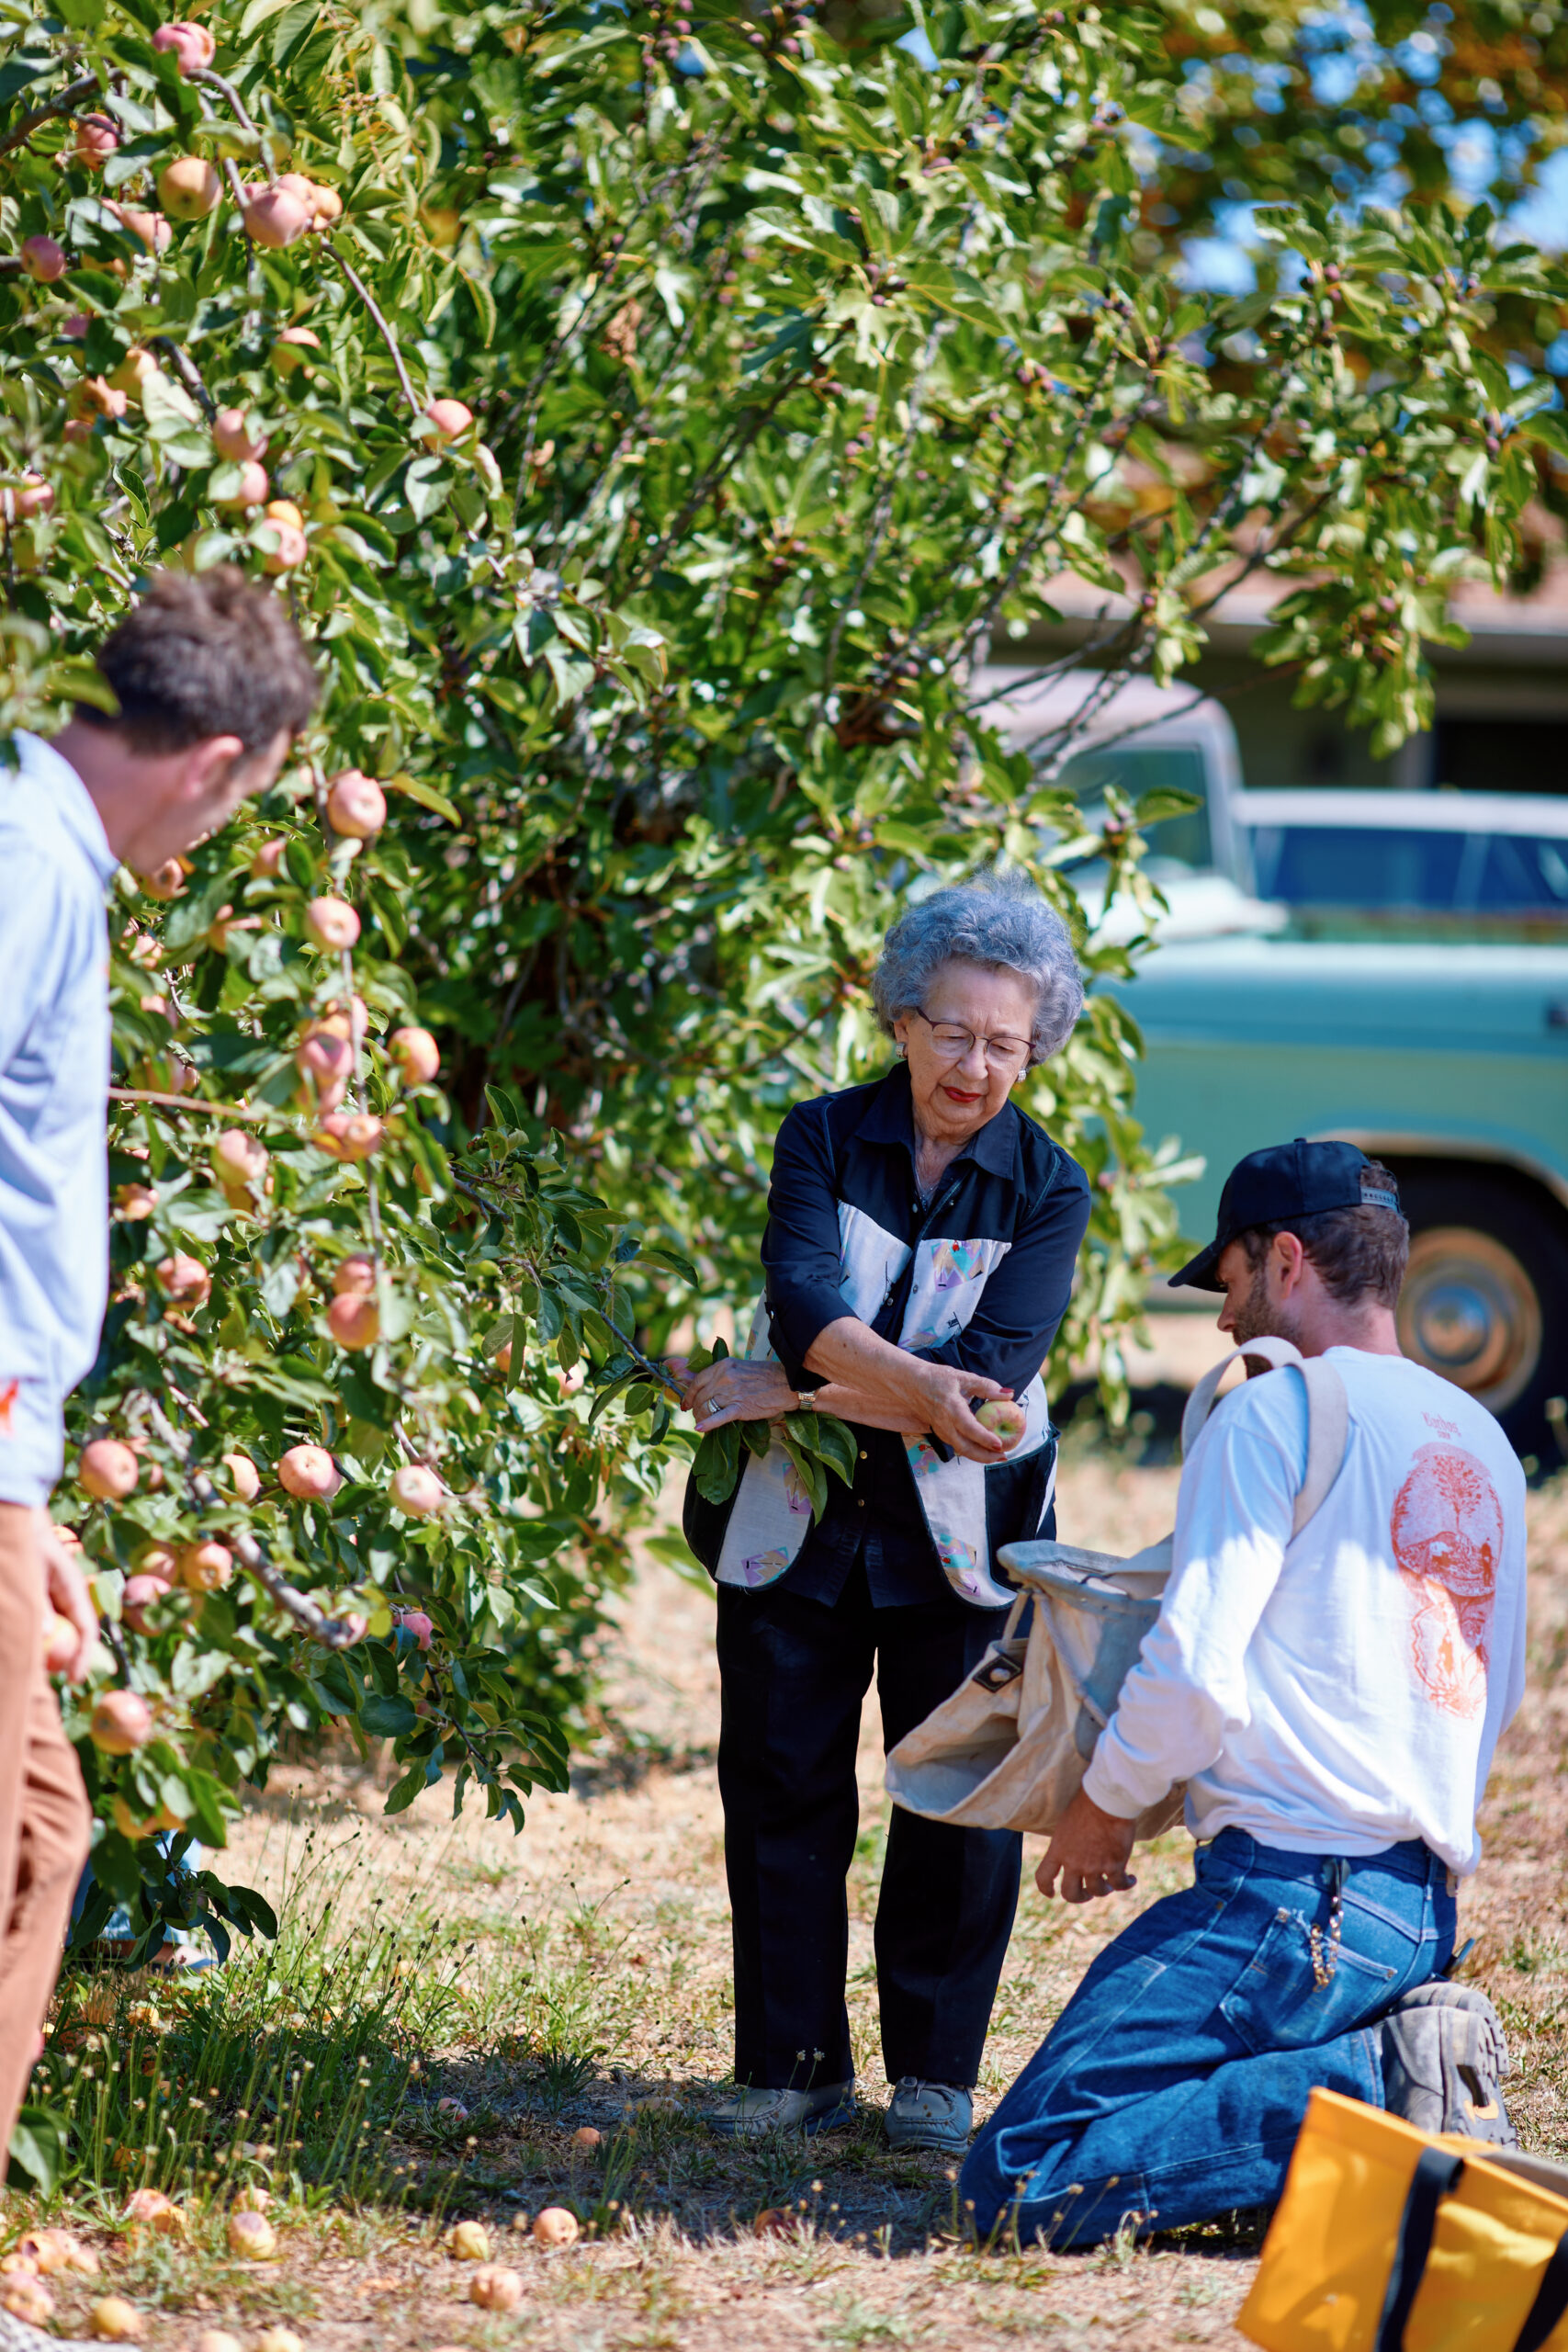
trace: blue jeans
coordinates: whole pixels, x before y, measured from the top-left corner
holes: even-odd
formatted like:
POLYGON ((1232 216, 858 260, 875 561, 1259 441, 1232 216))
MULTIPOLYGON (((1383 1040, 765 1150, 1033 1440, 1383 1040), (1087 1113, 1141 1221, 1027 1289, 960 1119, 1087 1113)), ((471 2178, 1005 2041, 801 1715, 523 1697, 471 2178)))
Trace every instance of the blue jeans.
POLYGON ((1055 2026, 977 2138, 962 2172, 961 2190, 982 2238, 1015 2216, 1021 2240, 1081 2246, 1112 2236, 1127 2215, 1142 2229, 1169 2229, 1278 2199, 1311 2088, 1320 2086, 1382 2106, 1381 2040, 1374 2022, 1405 1992, 1441 1973, 1453 1951, 1456 1912, 1444 1865, 1418 1840, 1345 1862, 1264 1847, 1241 1830, 1227 1829, 1197 1851, 1193 1886, 1156 1903, 1094 1961, 1055 2026), (1340 1948, 1331 1952, 1330 1918, 1333 1878, 1344 1871, 1340 1948), (1320 1985, 1314 1964, 1313 1928, 1317 1928, 1320 1967, 1333 1974, 1320 1985))

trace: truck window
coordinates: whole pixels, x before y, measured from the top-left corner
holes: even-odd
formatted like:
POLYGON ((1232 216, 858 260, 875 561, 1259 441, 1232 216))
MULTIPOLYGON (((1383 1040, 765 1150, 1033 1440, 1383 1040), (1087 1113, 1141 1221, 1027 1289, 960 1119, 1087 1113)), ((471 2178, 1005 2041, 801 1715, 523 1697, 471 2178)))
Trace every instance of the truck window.
POLYGON ((1195 871, 1208 871, 1213 863, 1202 751, 1197 746, 1142 746, 1133 743, 1082 751, 1066 763, 1060 780, 1090 812, 1112 786, 1134 800, 1154 789, 1176 789, 1194 795, 1201 804, 1197 809, 1151 826, 1145 837, 1150 863, 1167 862, 1195 871))
POLYGON ((1486 841, 1476 900, 1480 909, 1553 913, 1568 919, 1568 838, 1492 835, 1486 841))
POLYGON ((1370 827, 1259 826, 1252 832, 1258 896, 1292 904, 1396 910, 1452 910, 1468 843, 1460 832, 1428 832, 1370 827))

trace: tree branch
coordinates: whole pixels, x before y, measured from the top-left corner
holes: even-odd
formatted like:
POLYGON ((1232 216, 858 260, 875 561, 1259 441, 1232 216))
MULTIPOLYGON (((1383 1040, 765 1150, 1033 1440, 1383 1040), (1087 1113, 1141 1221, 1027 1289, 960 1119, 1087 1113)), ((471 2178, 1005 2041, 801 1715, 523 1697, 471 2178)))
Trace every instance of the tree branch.
POLYGON ((110 1087, 107 1091, 110 1101, 146 1103, 210 1115, 220 1115, 241 1121, 263 1121, 270 1115, 268 1108, 231 1104, 153 1091, 110 1087))
POLYGON ((0 155, 26 142, 32 131, 52 118, 72 111, 78 100, 91 94, 101 94, 101 85, 96 74, 89 74, 72 83, 54 98, 29 112, 8 132, 0 138, 0 155))
POLYGON ((423 416, 424 410, 414 390, 394 334, 359 275, 329 239, 322 239, 323 249, 344 275, 363 304, 387 346, 403 395, 415 416, 423 416))

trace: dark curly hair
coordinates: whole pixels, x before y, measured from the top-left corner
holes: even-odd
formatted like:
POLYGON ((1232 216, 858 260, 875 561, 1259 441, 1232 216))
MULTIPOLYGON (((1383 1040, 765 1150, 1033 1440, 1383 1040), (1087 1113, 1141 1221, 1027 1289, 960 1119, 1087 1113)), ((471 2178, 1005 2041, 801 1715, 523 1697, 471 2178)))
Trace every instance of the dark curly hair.
POLYGON ((141 597, 108 635, 96 654, 96 666, 114 693, 118 707, 114 714, 80 703, 76 714, 87 724, 119 734, 133 751, 152 755, 177 752, 213 736, 235 735, 250 753, 271 742, 281 730, 296 734, 310 719, 321 693, 319 679, 282 596, 228 565, 197 574, 171 570, 153 572, 141 597))

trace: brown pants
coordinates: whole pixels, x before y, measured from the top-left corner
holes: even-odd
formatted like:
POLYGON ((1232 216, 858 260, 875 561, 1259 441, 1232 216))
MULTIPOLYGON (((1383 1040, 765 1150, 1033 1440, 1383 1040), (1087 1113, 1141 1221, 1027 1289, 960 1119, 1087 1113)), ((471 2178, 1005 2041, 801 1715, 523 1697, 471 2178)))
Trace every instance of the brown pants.
POLYGON ((0 2179, 16 2119, 38 2051, 39 2032, 55 1980, 73 1894, 88 1849, 92 1821, 76 1755, 63 1734, 56 1701, 42 1664, 43 1592, 33 1512, 17 1505, 0 1502, 0 2179))

